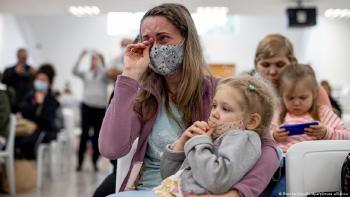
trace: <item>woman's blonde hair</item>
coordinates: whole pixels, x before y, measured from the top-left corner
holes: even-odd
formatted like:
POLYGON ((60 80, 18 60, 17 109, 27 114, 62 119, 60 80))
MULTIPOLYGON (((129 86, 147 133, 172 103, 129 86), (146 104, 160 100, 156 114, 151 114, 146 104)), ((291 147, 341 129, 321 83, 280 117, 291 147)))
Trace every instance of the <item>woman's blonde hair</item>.
MULTIPOLYGON (((183 121, 186 127, 190 126, 193 121, 204 119, 204 113, 202 97, 203 95, 203 87, 204 75, 203 68, 206 67, 198 34, 190 14, 186 7, 179 4, 166 3, 155 7, 146 12, 141 21, 141 24, 146 17, 161 16, 165 18, 179 30, 184 39, 184 55, 182 65, 182 75, 177 87, 175 94, 176 95, 175 104, 179 110, 183 113, 183 121)), ((145 121, 151 118, 155 113, 157 109, 157 103, 154 97, 147 91, 143 89, 137 96, 134 108, 139 114, 142 120, 145 121)), ((180 120, 176 120, 171 112, 169 105, 169 95, 164 76, 160 76, 148 68, 147 70, 141 78, 142 83, 145 87, 158 88, 156 84, 160 77, 162 84, 162 90, 165 100, 165 105, 168 113, 173 119, 179 123, 180 120)))
POLYGON ((297 63, 297 60, 294 54, 293 46, 289 39, 284 36, 280 34, 270 34, 265 37, 260 41, 256 50, 254 63, 256 68, 258 62, 262 60, 275 57, 280 55, 288 57, 287 58, 291 64, 293 64, 297 63))
POLYGON ((261 77, 255 76, 255 77, 245 74, 240 76, 232 78, 228 78, 224 80, 218 85, 217 89, 221 88, 224 84, 231 87, 239 91, 242 96, 242 101, 241 105, 246 115, 244 116, 251 114, 256 113, 261 116, 261 122, 255 130, 260 136, 264 136, 269 130, 272 120, 274 112, 275 102, 276 97, 274 91, 270 85, 264 81, 261 77))
MULTIPOLYGON (((287 67, 281 72, 280 79, 279 94, 283 97, 283 93, 293 93, 296 87, 299 83, 303 83, 303 86, 312 90, 313 98, 313 102, 311 107, 309 111, 310 115, 316 120, 320 120, 318 110, 318 102, 319 88, 314 71, 310 65, 302 64, 296 64, 287 67)), ((280 123, 283 123, 285 117, 287 112, 287 109, 283 101, 282 107, 279 119, 280 123)))

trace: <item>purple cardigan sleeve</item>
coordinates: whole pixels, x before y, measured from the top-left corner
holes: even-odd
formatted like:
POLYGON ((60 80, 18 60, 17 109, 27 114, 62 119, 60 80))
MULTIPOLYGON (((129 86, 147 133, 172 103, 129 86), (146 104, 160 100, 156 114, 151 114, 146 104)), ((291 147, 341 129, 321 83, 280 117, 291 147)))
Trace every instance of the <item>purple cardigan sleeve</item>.
POLYGON ((279 160, 277 150, 274 143, 272 139, 263 139, 262 155, 258 160, 253 168, 236 184, 232 187, 238 190, 246 197, 255 197, 260 195, 264 190, 270 181, 273 175, 278 168, 279 164, 279 160))
POLYGON ((137 113, 133 110, 134 102, 139 87, 139 83, 137 81, 125 76, 118 76, 115 86, 114 92, 114 96, 110 104, 107 109, 101 128, 99 136, 99 148, 102 155, 110 159, 116 159, 121 157, 127 154, 130 150, 133 142, 137 137, 141 130, 141 122, 139 118, 137 113))

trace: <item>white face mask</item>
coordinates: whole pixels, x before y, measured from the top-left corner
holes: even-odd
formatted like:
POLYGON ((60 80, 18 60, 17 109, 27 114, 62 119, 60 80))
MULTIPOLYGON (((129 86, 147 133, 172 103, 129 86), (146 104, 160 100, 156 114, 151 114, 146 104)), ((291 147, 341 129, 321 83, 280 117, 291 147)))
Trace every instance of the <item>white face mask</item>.
POLYGON ((152 46, 150 54, 150 62, 149 67, 155 72, 161 75, 165 76, 173 73, 179 69, 181 67, 183 59, 183 44, 167 45, 156 45, 156 44, 152 46))
POLYGON ((220 136, 226 132, 226 131, 233 130, 244 130, 245 128, 243 121, 244 120, 239 120, 231 122, 226 122, 214 125, 215 130, 214 131, 212 135, 214 139, 220 136))

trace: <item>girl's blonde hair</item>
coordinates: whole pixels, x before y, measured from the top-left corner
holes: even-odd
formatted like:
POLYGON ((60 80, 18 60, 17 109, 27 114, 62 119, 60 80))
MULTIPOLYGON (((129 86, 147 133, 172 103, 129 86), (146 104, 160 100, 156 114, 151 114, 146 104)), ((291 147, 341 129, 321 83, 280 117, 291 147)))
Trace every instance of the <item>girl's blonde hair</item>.
MULTIPOLYGON (((302 83, 304 87, 311 88, 313 96, 313 100, 312 105, 309 111, 310 115, 316 120, 320 120, 318 110, 318 102, 317 104, 319 92, 319 88, 314 71, 310 65, 302 64, 296 64, 287 67, 281 72, 280 79, 279 93, 282 97, 286 93, 291 93, 295 91, 297 84, 302 83)), ((279 119, 280 123, 283 123, 285 117, 287 112, 287 109, 283 101, 282 107, 279 119)))
MULTIPOLYGON (((203 87, 204 75, 203 68, 206 67, 198 34, 190 14, 186 7, 179 4, 167 3, 155 7, 146 12, 141 21, 141 25, 143 21, 146 17, 160 16, 164 17, 179 30, 184 39, 184 55, 182 65, 182 75, 177 87, 175 94, 176 95, 175 104, 179 110, 183 113, 183 121, 186 127, 190 126, 195 120, 201 120, 205 117, 204 113, 202 97, 203 95, 203 87)), ((142 120, 145 121, 151 118, 157 110, 157 100, 147 90, 143 89, 138 93, 134 107, 135 111, 138 112, 142 120)), ((148 68, 141 78, 142 84, 146 87, 153 89, 157 88, 158 90, 157 82, 159 78, 161 79, 162 87, 160 87, 163 95, 164 95, 166 109, 168 113, 178 124, 180 120, 176 120, 171 112, 169 105, 169 95, 164 76, 160 76, 148 68)))
POLYGON ((272 120, 274 112, 275 100, 276 97, 274 91, 270 85, 264 81, 261 77, 255 76, 256 77, 250 76, 245 74, 237 77, 224 79, 218 86, 217 89, 218 89, 224 85, 226 85, 236 89, 241 93, 243 99, 241 105, 246 115, 245 116, 250 114, 257 113, 261 116, 261 122, 259 126, 255 130, 260 136, 264 136, 269 130, 272 120))
POLYGON ((254 63, 256 68, 258 62, 262 60, 275 57, 280 55, 288 57, 287 58, 291 64, 293 64, 297 63, 297 60, 294 54, 293 46, 289 39, 284 36, 280 34, 270 34, 265 37, 260 41, 256 50, 254 63))

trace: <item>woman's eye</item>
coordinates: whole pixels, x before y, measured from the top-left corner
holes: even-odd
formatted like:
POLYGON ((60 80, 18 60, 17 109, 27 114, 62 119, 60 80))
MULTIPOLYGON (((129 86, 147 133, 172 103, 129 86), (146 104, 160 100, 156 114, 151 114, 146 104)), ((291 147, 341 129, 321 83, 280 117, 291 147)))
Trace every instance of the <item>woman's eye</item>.
POLYGON ((261 65, 266 68, 269 67, 270 64, 268 63, 262 63, 261 65))
POLYGON ((142 41, 146 41, 149 40, 149 36, 143 36, 142 39, 142 41))
POLYGON ((286 64, 283 62, 279 62, 276 64, 278 68, 283 68, 286 64))
POLYGON ((212 108, 214 108, 215 109, 217 105, 216 104, 212 104, 212 108))
POLYGON ((161 44, 166 44, 168 42, 169 38, 169 37, 165 35, 162 35, 157 38, 158 40, 157 41, 161 44))

